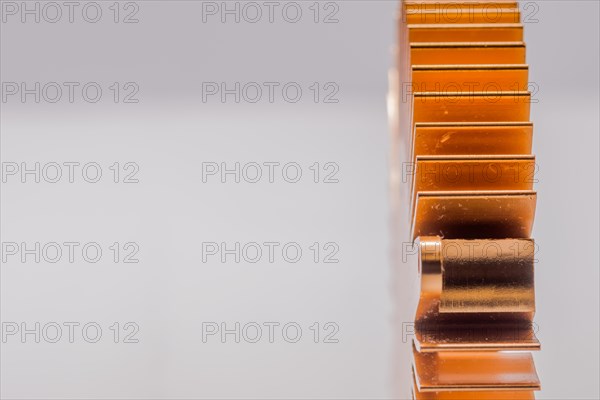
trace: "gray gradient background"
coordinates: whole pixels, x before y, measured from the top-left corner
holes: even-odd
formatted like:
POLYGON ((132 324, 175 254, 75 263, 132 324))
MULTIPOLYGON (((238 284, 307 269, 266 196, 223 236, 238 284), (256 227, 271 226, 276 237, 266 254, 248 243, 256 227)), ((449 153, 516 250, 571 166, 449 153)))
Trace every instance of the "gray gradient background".
MULTIPOLYGON (((99 23, 22 24, 12 19, 1 25, 1 81, 59 81, 136 82, 140 85, 139 104, 113 104, 105 97, 96 105, 83 102, 51 104, 9 101, 1 107, 1 157, 3 162, 98 162, 106 168, 114 162, 135 161, 140 167, 139 184, 87 183, 20 183, 14 179, 1 186, 1 235, 4 242, 94 241, 104 243, 135 241, 140 245, 139 264, 114 264, 108 256, 96 264, 76 263, 38 264, 11 259, 1 267, 1 321, 98 322, 104 329, 116 321, 138 323, 140 344, 114 344, 108 336, 96 344, 62 341, 56 344, 9 341, 1 345, 1 398, 388 398, 394 393, 392 346, 397 337, 391 329, 392 305, 389 252, 387 73, 393 61, 395 1, 339 1, 338 24, 314 24, 307 14, 297 25, 279 19, 272 23, 201 23, 201 2, 183 1, 140 1, 139 24, 114 24, 107 16, 99 23), (297 81, 306 89, 313 81, 339 83, 339 104, 313 104, 306 93, 300 103, 202 103, 200 91, 202 81, 297 81), (199 244, 204 241, 230 242, 297 241, 306 247, 315 242, 338 242, 338 264, 315 264, 307 252, 299 263, 202 263, 199 244), (298 162, 306 169, 315 162, 336 162, 340 167, 338 184, 313 184, 308 177, 297 183, 222 184, 216 180, 201 183, 201 162, 298 162), (300 343, 290 344, 279 339, 274 343, 201 343, 201 322, 297 322, 306 330, 300 343), (338 344, 313 343, 306 328, 316 321, 339 324, 338 344)), ((540 247, 536 278, 539 336, 544 349, 534 356, 543 387, 539 399, 599 398, 598 119, 599 3, 595 1, 539 1, 538 22, 526 24, 530 78, 541 88, 531 112, 535 127, 534 151, 540 166, 534 236, 540 247)))

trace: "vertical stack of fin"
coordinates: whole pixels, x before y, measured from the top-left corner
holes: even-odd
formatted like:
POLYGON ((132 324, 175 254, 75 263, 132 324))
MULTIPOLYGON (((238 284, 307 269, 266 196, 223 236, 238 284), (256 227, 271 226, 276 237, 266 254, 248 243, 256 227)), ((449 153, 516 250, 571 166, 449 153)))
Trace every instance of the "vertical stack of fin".
POLYGON ((540 348, 533 324, 535 308, 534 277, 535 245, 531 235, 537 195, 533 188, 536 170, 535 157, 531 154, 533 127, 530 118, 531 94, 529 90, 525 46, 518 2, 502 0, 403 0, 400 9, 396 75, 392 77, 392 98, 391 105, 396 161, 392 163, 392 180, 398 183, 398 206, 404 208, 397 216, 405 239, 415 245, 419 265, 411 265, 418 273, 417 287, 410 312, 414 319, 414 334, 412 342, 412 395, 416 399, 531 399, 540 387, 531 352, 540 348))

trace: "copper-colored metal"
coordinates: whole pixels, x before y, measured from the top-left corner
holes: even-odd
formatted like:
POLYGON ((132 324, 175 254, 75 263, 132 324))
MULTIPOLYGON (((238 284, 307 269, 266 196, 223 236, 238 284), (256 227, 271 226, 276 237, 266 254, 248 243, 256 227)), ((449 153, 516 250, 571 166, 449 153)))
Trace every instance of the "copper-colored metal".
POLYGON ((411 160, 415 162, 417 156, 436 155, 462 155, 466 154, 477 155, 518 155, 531 154, 533 125, 531 122, 511 122, 449 123, 432 122, 428 123, 416 123, 415 125, 411 160))
POLYGON ((413 368, 418 392, 453 391, 497 391, 540 390, 540 382, 535 369, 531 353, 521 352, 446 352, 420 353, 415 350, 413 354, 414 360, 413 368))
POLYGON ((403 97, 416 92, 454 92, 465 91, 469 93, 479 91, 487 92, 491 91, 498 92, 507 91, 511 92, 527 89, 528 85, 528 66, 524 64, 516 65, 501 65, 417 65, 412 67, 412 74, 411 85, 403 88, 403 97))
POLYGON ((470 240, 458 239, 450 240, 435 236, 420 236, 417 240, 421 280, 420 297, 415 316, 415 325, 422 327, 427 324, 428 329, 439 329, 444 323, 451 323, 456 326, 461 323, 512 321, 531 322, 535 308, 535 301, 533 281, 534 259, 535 246, 532 239, 484 239, 470 240))
POLYGON ((420 392, 417 387, 416 380, 413 373, 413 399, 416 400, 534 400, 535 397, 532 391, 512 391, 508 390, 496 391, 434 391, 420 392))
POLYGON ((498 190, 533 190, 534 176, 536 170, 535 157, 530 155, 518 156, 512 156, 492 155, 488 156, 474 155, 472 156, 417 156, 412 182, 412 198, 411 209, 414 209, 414 203, 417 193, 424 191, 428 192, 441 191, 498 190))
POLYGON ((523 41, 523 25, 518 23, 508 24, 471 24, 411 24, 407 26, 410 43, 427 42, 516 42, 523 41))
POLYGON ((516 91, 512 93, 502 92, 476 92, 472 93, 466 92, 430 93, 432 92, 415 93, 413 97, 413 124, 419 122, 490 122, 499 121, 522 122, 529 121, 531 97, 529 92, 516 91))
POLYGON ((483 313, 494 312, 531 314, 535 311, 534 279, 533 263, 534 247, 533 240, 529 239, 465 240, 442 240, 442 290, 440 298, 439 313, 483 313))
POLYGON ((436 326, 432 324, 415 328, 414 335, 414 343, 418 352, 448 351, 513 351, 522 350, 535 351, 540 350, 541 346, 535 334, 535 326, 530 323, 499 323, 496 321, 487 323, 480 322, 465 324, 452 323, 442 324, 436 326))
POLYGON ((399 16, 398 71, 391 81, 390 120, 401 135, 394 137, 391 182, 397 189, 391 199, 401 210, 395 213, 402 231, 409 231, 409 237, 400 236, 403 245, 418 245, 418 265, 400 274, 398 282, 415 282, 409 289, 404 283, 397 300, 414 314, 407 316, 405 309, 398 314, 401 321, 413 321, 413 347, 398 346, 400 357, 414 356, 413 376, 402 373, 402 398, 407 398, 406 388, 411 385, 414 399, 531 399, 540 384, 529 351, 540 349, 532 320, 535 312, 534 274, 534 241, 530 239, 537 194, 532 190, 536 171, 535 158, 531 153, 533 124, 529 121, 531 99, 519 7, 516 1, 460 0, 403 0, 399 16), (412 297, 407 294, 415 285, 419 294, 412 297), (410 221, 410 228, 401 225, 410 221))
POLYGON ((532 191, 473 191, 471 192, 419 192, 416 197, 415 210, 411 231, 413 240, 420 236, 434 236, 438 235, 448 238, 461 238, 465 239, 480 238, 530 238, 535 211, 536 199, 536 193, 532 191))
POLYGON ((443 156, 436 155, 432 156, 418 156, 414 176, 414 191, 439 191, 462 190, 513 190, 531 190, 534 181, 535 165, 535 157, 531 155, 451 155, 443 156))
POLYGON ((495 5, 493 9, 475 8, 469 5, 461 5, 454 2, 444 5, 440 4, 437 9, 413 9, 406 13, 405 20, 408 24, 451 24, 484 23, 489 24, 498 23, 518 23, 520 20, 520 11, 516 8, 503 8, 495 5))
POLYGON ((469 64, 526 64, 525 45, 523 42, 490 42, 486 43, 474 42, 472 43, 410 43, 410 58, 412 65, 446 65, 469 64))
POLYGON ((402 2, 403 9, 413 13, 418 13, 427 10, 439 12, 440 10, 449 9, 446 7, 454 7, 462 9, 472 9, 476 10, 485 9, 518 9, 519 5, 518 1, 510 0, 439 0, 407 0, 402 2))

